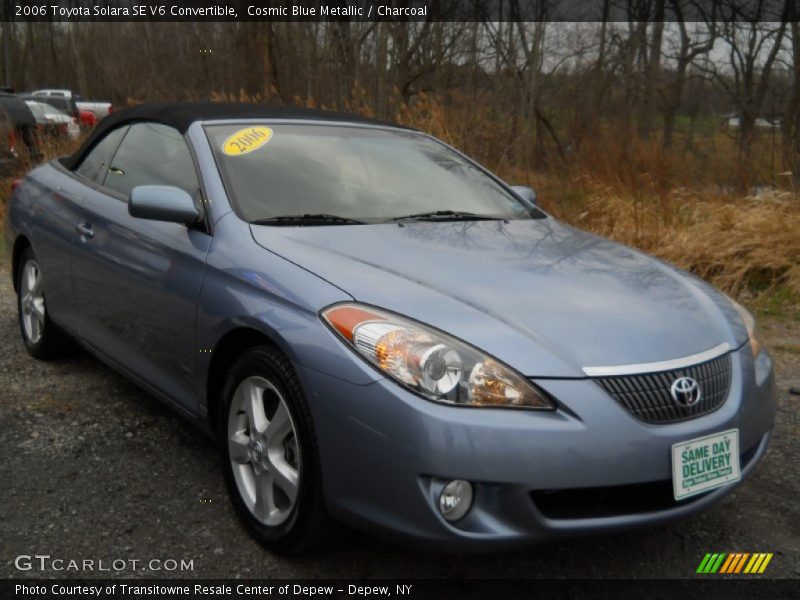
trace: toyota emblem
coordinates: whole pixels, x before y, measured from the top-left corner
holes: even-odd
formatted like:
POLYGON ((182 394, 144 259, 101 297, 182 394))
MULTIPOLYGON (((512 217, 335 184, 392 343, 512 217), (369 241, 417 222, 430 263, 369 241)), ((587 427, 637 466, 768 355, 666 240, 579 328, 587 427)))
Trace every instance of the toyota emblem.
POLYGON ((683 407, 689 407, 693 406, 699 402, 701 398, 701 391, 700 386, 697 381, 689 377, 682 377, 675 380, 672 384, 670 390, 671 395, 676 404, 683 407))

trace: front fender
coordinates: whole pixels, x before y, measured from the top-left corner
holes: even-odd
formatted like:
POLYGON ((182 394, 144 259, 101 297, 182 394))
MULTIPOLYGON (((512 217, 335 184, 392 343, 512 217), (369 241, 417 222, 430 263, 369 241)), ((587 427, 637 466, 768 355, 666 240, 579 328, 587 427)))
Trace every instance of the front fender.
POLYGON ((367 385, 380 377, 376 372, 361 361, 355 359, 342 343, 319 319, 319 310, 333 303, 354 300, 347 293, 314 274, 256 244, 251 235, 248 226, 231 213, 218 222, 198 301, 197 326, 197 388, 201 393, 201 410, 205 410, 208 403, 206 389, 213 351, 226 334, 236 329, 250 329, 265 335, 277 345, 294 364, 331 375, 357 385, 367 385))

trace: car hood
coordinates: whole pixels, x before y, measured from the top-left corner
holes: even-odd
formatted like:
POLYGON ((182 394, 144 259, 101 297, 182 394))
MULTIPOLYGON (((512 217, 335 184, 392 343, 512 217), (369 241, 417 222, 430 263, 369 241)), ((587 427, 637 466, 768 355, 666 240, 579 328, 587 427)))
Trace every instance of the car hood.
POLYGON ((531 377, 581 377, 584 367, 636 364, 667 360, 696 354, 726 342, 733 348, 746 341, 746 333, 729 302, 712 287, 664 263, 619 244, 576 229, 550 218, 505 221, 435 222, 342 226, 281 227, 251 226, 255 242, 323 278, 360 301, 392 310, 438 327, 494 355, 531 377))

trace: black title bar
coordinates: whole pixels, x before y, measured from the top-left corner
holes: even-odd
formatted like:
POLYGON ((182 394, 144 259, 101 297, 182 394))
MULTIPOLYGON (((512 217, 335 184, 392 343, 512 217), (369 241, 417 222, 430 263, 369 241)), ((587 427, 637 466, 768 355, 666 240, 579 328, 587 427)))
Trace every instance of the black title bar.
POLYGON ((444 21, 448 22, 513 21, 587 22, 672 21, 770 21, 797 20, 798 0, 467 0, 140 0, 3 0, 0 21, 80 22, 165 22, 194 21, 225 22, 253 21, 298 22, 331 21, 374 22, 444 21))

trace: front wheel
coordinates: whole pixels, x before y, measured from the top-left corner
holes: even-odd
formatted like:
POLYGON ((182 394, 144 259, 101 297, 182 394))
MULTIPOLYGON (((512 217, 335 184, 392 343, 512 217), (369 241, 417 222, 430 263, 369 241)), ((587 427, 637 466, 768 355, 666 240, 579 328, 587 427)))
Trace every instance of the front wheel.
POLYGON ((251 536, 272 551, 280 553, 299 553, 317 546, 330 528, 330 521, 324 506, 321 475, 316 439, 311 415, 298 379, 289 361, 274 348, 263 346, 249 349, 231 370, 227 380, 217 426, 228 491, 237 513, 251 536))

